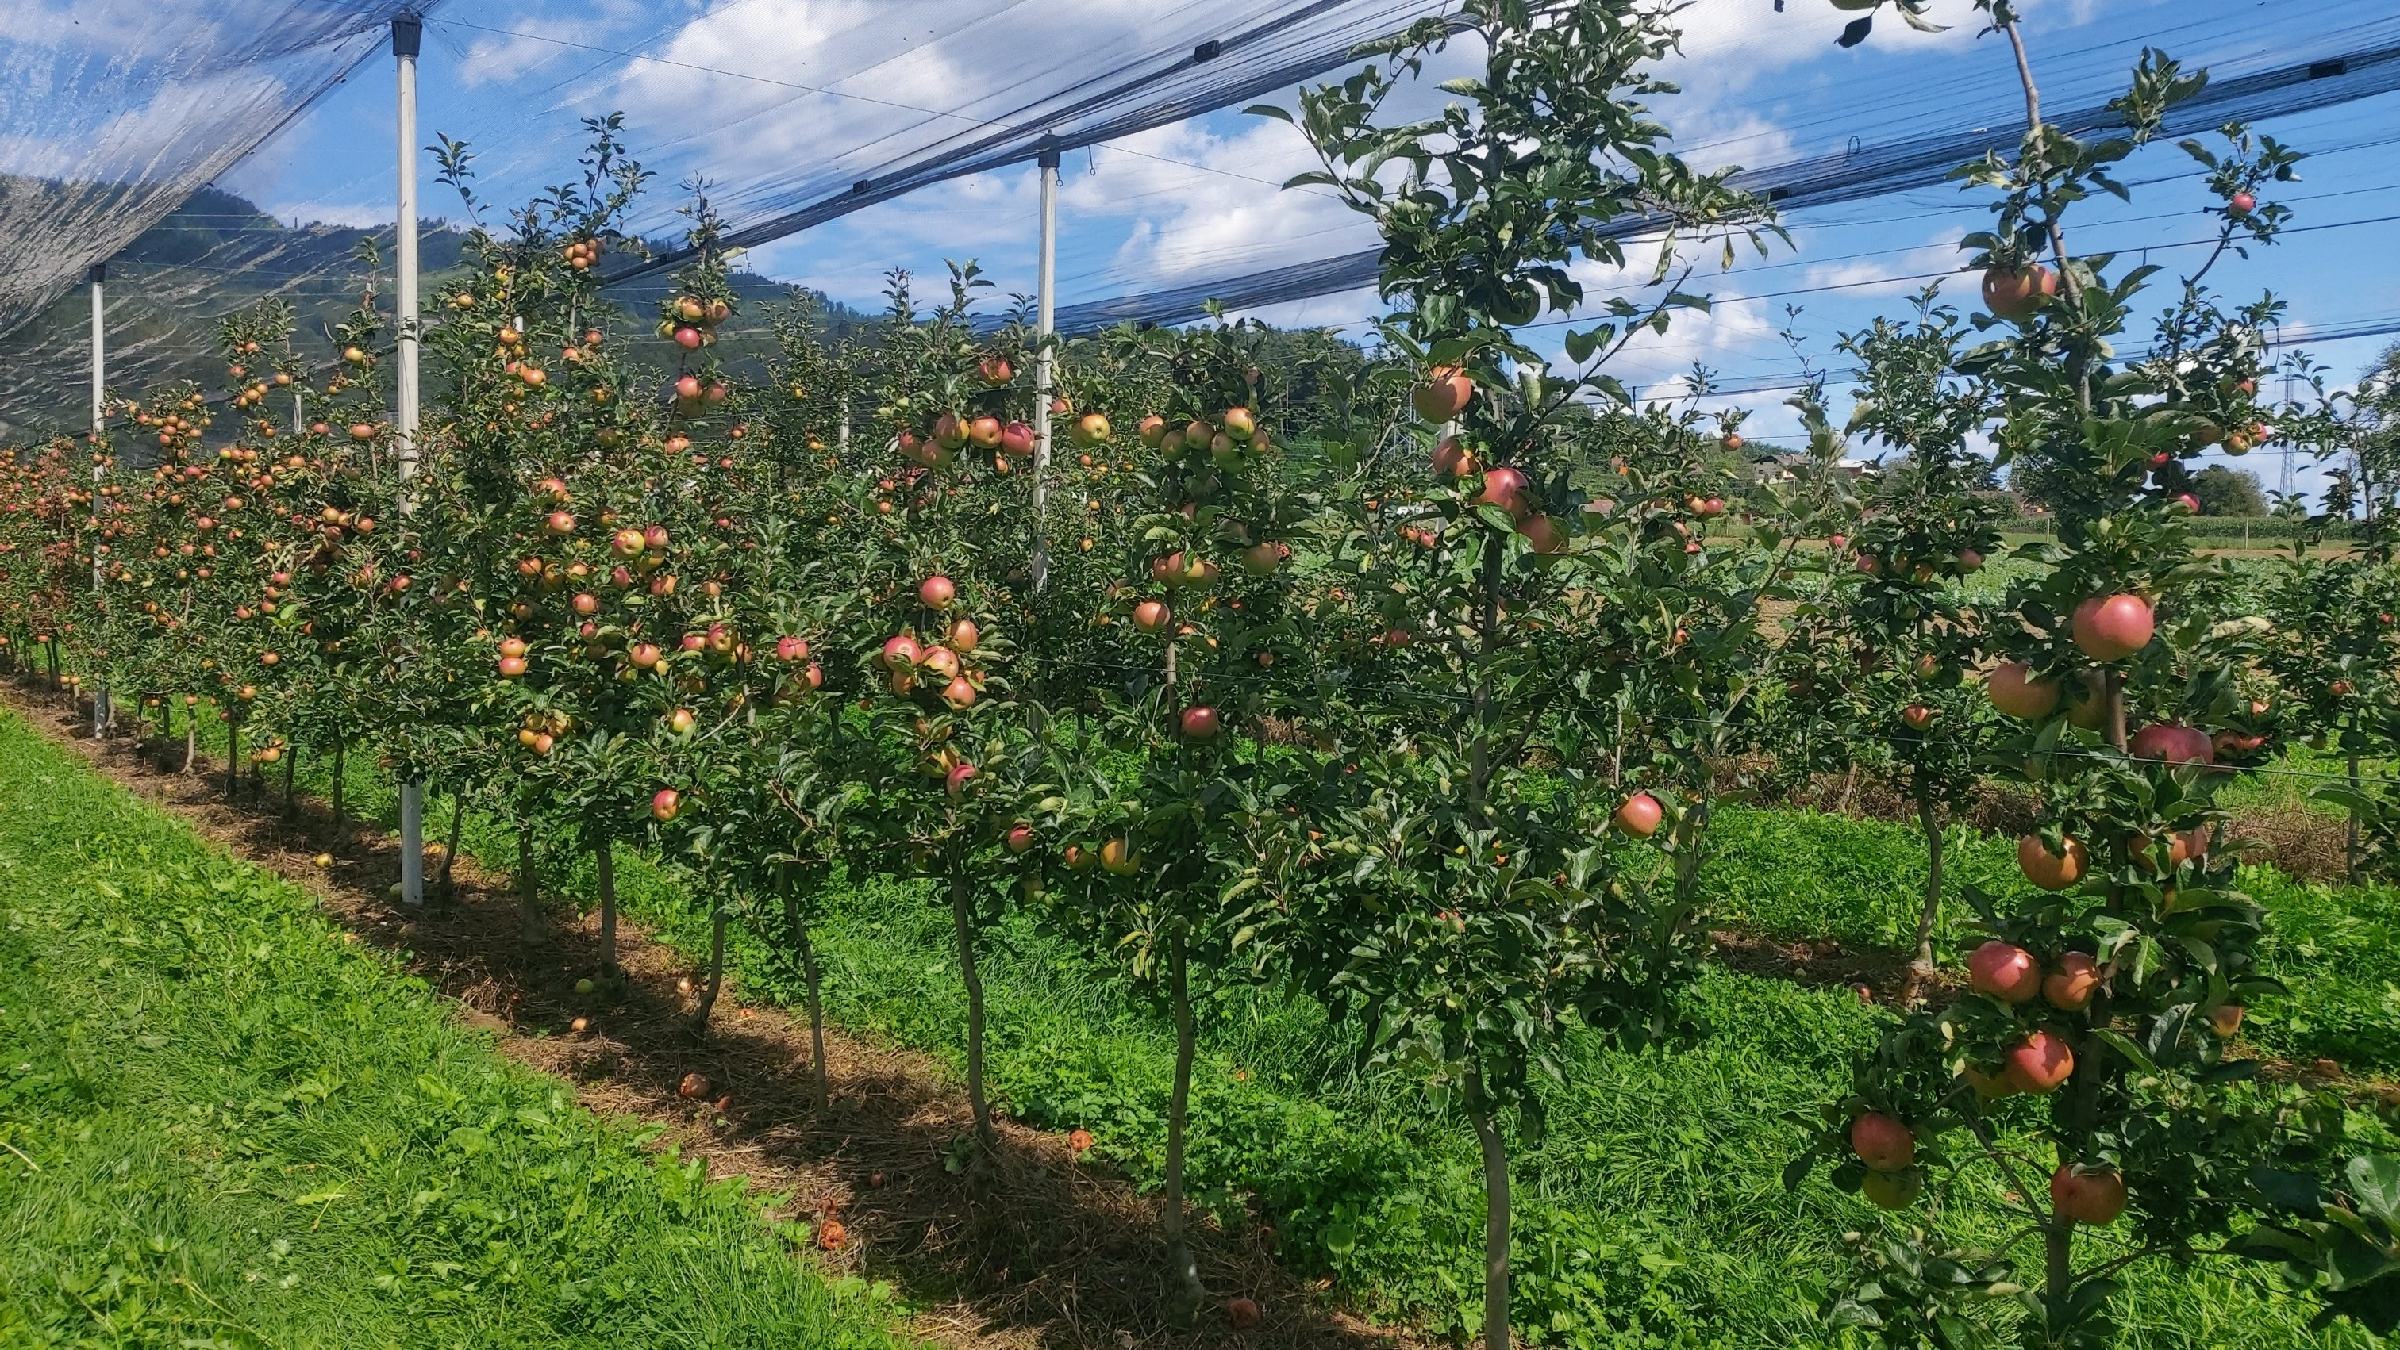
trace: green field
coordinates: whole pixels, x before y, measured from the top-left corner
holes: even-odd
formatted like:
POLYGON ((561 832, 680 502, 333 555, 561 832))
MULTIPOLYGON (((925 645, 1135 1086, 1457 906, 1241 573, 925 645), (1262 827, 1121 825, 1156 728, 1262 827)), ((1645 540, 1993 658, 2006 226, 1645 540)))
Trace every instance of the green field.
MULTIPOLYGON (((1780 1171, 1885 1014, 1846 991, 1712 970, 1689 997, 1708 1034, 1684 1050, 1632 1054, 1574 1045, 1567 1082, 1550 1090, 1548 1135, 1516 1144, 1520 1213, 1516 1323, 1550 1346, 1840 1344, 1818 1324, 1818 1308, 1853 1270, 1843 1234, 1897 1223, 1817 1178, 1787 1193, 1780 1171)), ((1210 992, 1203 1013, 1192 1166, 1196 1201, 1231 1226, 1271 1222, 1289 1264, 1328 1275, 1364 1311, 1448 1331, 1475 1314, 1480 1213, 1475 1147, 1461 1125, 1428 1110, 1409 1083, 1358 1075, 1350 1032, 1275 990, 1235 985, 1210 992)), ((1163 1016, 1102 962, 1018 917, 997 935, 987 962, 994 1088, 1012 1111, 1039 1125, 1093 1130, 1101 1157, 1145 1185, 1159 1174, 1172 1039, 1163 1016)), ((1799 811, 1726 811, 1707 883, 1722 917, 1766 931, 1888 946, 1908 921, 1923 859, 1911 830, 1799 811)), ((2400 1059, 2391 892, 2304 886, 2257 868, 2248 881, 2278 917, 2277 959, 2297 993, 2254 1019, 2261 1048, 2294 1056, 2347 1051, 2359 1064, 2400 1059)), ((846 1026, 957 1061, 965 1002, 950 957, 947 913, 910 888, 881 881, 836 887, 822 945, 832 1014, 846 1026)), ((2228 1264, 2184 1270, 2147 1263, 2127 1289, 2127 1346, 2371 1345, 2356 1328, 2308 1329, 2309 1305, 2281 1293, 2273 1272, 2228 1264)), ((618 870, 624 908, 687 953, 705 950, 705 920, 672 874, 630 858, 618 870)), ((1996 1176, 1973 1173, 1916 1219, 1962 1241, 1994 1240, 1996 1176)), ((782 961, 737 932, 731 957, 741 991, 756 999, 798 996, 782 961)), ((2001 841, 1954 838, 1961 883, 2017 885, 2001 841)), ((468 853, 513 860, 514 841, 470 816, 468 853)), ((589 875, 576 860, 551 859, 544 870, 563 896, 589 894, 589 875)), ((388 808, 390 790, 361 773, 351 795, 369 811, 388 808)))
POLYGON ((137 803, 5 713, 0 717, 0 1162, 0 1345, 208 1346, 765 1346, 861 1350, 894 1347, 895 1307, 861 1283, 822 1274, 797 1253, 807 1231, 771 1224, 737 1186, 707 1181, 696 1164, 651 1155, 631 1127, 594 1118, 559 1084, 508 1063, 413 978, 344 944, 307 893, 228 857, 164 814, 137 803))

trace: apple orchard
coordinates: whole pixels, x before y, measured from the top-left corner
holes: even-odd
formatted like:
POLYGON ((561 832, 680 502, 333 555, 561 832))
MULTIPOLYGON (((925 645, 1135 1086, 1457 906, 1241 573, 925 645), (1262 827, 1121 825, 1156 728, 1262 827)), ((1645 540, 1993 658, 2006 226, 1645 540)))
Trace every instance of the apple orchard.
MULTIPOLYGON (((1966 306, 1929 295, 1841 341, 1861 380, 1844 410, 1818 375, 1793 397, 1806 445, 1757 474, 1737 410, 1702 384, 1637 402, 1610 369, 1631 340, 1705 308, 1707 268, 1788 245, 1771 203, 1681 159, 1654 110, 1675 16, 1622 0, 1462 0, 1457 16, 1370 47, 1362 72, 1257 111, 1308 141, 1320 167, 1295 180, 1371 219, 1385 246, 1373 342, 1328 358, 1251 319, 1047 339, 963 263, 932 293, 898 272, 871 338, 831 338, 806 309, 753 314, 730 282, 715 207, 694 195, 689 260, 653 313, 624 313, 600 288, 646 180, 614 119, 594 120, 579 179, 491 226, 427 288, 425 410, 404 474, 393 432, 395 321, 372 279, 326 351, 271 302, 222 323, 223 386, 111 390, 103 434, 0 451, 0 661, 186 773, 217 757, 226 796, 290 810, 304 759, 340 819, 356 773, 452 794, 428 868, 446 880, 468 815, 496 831, 531 928, 558 906, 592 916, 601 956, 578 987, 597 1018, 627 989, 616 955, 621 867, 662 870, 704 926, 692 1012, 706 1026, 736 946, 789 967, 814 1036, 813 1109, 828 1108, 825 1038, 843 967, 820 950, 859 887, 932 920, 963 998, 956 1065, 971 1111, 957 1166, 988 1167, 1001 1116, 1034 1119, 1155 1193, 1159 1321, 1248 1333, 1287 1314, 1256 1290, 1213 1283, 1194 1231, 1264 1225, 1281 1261, 1376 1315, 1480 1346, 1685 1343, 1639 1339, 1641 1266, 1595 1259, 1549 1196, 1544 1130, 1589 1055, 1672 1059, 1727 1029, 1697 1012, 1730 933, 1712 877, 1733 815, 1870 764, 1927 870, 1853 1064, 1823 1078, 1776 1164, 1850 1267, 1817 1312, 1827 1344, 2125 1345, 2178 1266, 2236 1267, 2352 1330, 2400 1321, 2400 1180, 2374 1110, 2248 1046, 2245 1009, 2296 992, 2225 795, 2324 737, 2353 881, 2393 876, 2400 804, 2361 769, 2394 758, 2400 581, 2375 524, 2330 501, 2263 598, 2194 536, 2196 461, 2277 440, 2347 452, 2358 428, 2316 380, 2271 401, 2273 300, 2234 274, 2270 271, 2300 153, 2241 125, 2175 144, 2160 128, 2207 77, 2154 50, 2131 64, 2105 133, 2044 123, 2016 0, 1832 0, 1863 17, 1970 25, 2023 82, 2031 128, 1959 173, 1966 306), (1286 1212, 1241 1170, 1204 1076, 1212 1017, 1257 990, 1317 1008, 1352 1066, 1455 1137, 1472 1206, 1437 1221, 1286 1212), (992 1047, 1010 1039, 986 966, 1028 931, 1086 959, 1171 1040, 1136 1150, 1113 1120, 1022 1109, 992 1047), (2219 247, 2192 275, 2077 249, 2077 209, 2134 165, 2206 184, 2219 247), (2008 884, 1956 879, 1965 801, 1999 783, 2026 803, 2008 884), (2059 490, 2053 528, 2027 536, 1989 475, 2035 463, 2059 490), (1440 109, 1401 120, 1387 97, 1441 53, 1474 57, 1440 109), (1359 1269, 1365 1249, 1440 1275, 1433 1290, 1359 1269), (1904 466, 1873 480, 1841 468, 1861 452, 1904 466)), ((814 1244, 836 1262, 875 1241, 834 1219, 814 1244)), ((464 147, 445 140, 445 181, 472 183, 464 147)), ((678 1088, 701 1105, 723 1094, 696 1070, 678 1088)))

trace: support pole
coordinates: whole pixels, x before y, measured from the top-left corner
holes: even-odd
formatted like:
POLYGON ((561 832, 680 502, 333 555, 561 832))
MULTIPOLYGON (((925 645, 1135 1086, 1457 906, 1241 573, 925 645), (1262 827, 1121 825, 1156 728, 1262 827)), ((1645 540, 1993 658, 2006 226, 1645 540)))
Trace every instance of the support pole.
POLYGON ((1037 594, 1045 588, 1048 570, 1048 547, 1046 513, 1047 479, 1052 455, 1054 428, 1051 406, 1054 394, 1056 200, 1059 181, 1060 152, 1054 145, 1045 145, 1040 152, 1040 228, 1038 258, 1035 441, 1032 471, 1033 533, 1030 570, 1033 587, 1037 594))
MULTIPOLYGON (((392 45, 397 75, 396 370, 394 445, 397 477, 404 483, 413 477, 418 463, 416 440, 419 416, 418 281, 418 217, 416 171, 416 69, 423 29, 418 15, 405 13, 392 19, 392 45)), ((423 847, 423 781, 413 777, 402 785, 400 802, 401 902, 413 908, 424 904, 423 847)), ((411 505, 404 494, 400 507, 406 512, 411 505)))
MULTIPOLYGON (((92 583, 97 601, 104 577, 101 556, 104 500, 100 490, 105 484, 105 419, 104 264, 93 264, 88 273, 90 308, 91 351, 90 430, 94 495, 92 504, 93 542, 92 583)), ((105 660, 96 662, 94 694, 94 738, 107 736, 111 719, 111 702, 105 660)))

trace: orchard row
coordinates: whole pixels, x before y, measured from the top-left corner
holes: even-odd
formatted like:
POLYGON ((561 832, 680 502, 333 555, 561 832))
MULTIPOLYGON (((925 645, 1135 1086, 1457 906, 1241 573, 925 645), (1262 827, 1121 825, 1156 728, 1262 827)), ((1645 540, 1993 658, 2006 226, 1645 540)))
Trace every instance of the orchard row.
MULTIPOLYGON (((1631 406, 1607 360, 1698 301, 1670 290, 1537 353, 1514 330, 1584 301, 1567 265, 1625 262, 1595 222, 1652 211, 1701 256, 1773 237, 1766 205, 1673 159, 1655 122, 1623 116, 1672 31, 1627 5, 1466 4, 1487 62, 1432 123, 1379 121, 1389 83, 1456 35, 1417 31, 1287 113, 1323 157, 1315 181, 1377 221, 1392 311, 1373 359, 1279 362, 1289 337, 1247 322, 1044 345, 1020 323, 979 320, 971 266, 928 314, 899 275, 872 341, 831 342, 798 311, 773 322, 762 362, 727 359, 747 325, 701 200, 687 266, 650 323, 673 368, 639 361, 593 277, 643 176, 602 121, 585 177, 475 240, 425 331, 429 416, 408 447, 392 438, 383 368, 396 336, 370 291, 339 335, 340 368, 286 421, 279 394, 310 385, 285 312, 269 306, 226 322, 227 405, 184 386, 113 403, 105 438, 16 450, 0 469, 0 639, 170 736, 223 717, 240 767, 362 753, 593 857, 604 954, 614 950, 613 858, 638 849, 681 869, 723 925, 749 925, 819 987, 811 928, 830 877, 911 878, 954 924, 977 1134, 990 1143, 977 950, 1010 906, 1087 942, 1163 993, 1179 1031, 1163 1206, 1170 1294, 1186 1313, 1205 1295, 1185 1237, 1182 1179, 1198 981, 1277 981, 1356 1021, 1367 1062, 1419 1081, 1476 1133, 1487 1165, 1486 1345, 1509 1344, 1509 1122, 1534 1118, 1569 1033, 1640 1047, 1689 1036, 1678 992, 1708 951, 1703 865, 1718 801, 1861 760, 1904 781, 1934 852, 1915 973, 1933 993, 1944 805, 1993 774, 2030 784, 2043 820, 2018 846, 2032 902, 1968 894, 1984 929, 1953 992, 1904 1012, 1829 1105, 1808 1165, 1894 1209, 1983 1165, 2002 1169, 2026 1228, 2014 1247, 1966 1254, 1896 1227, 1842 1315, 1914 1345, 1947 1319, 2039 1329, 2046 1345, 2106 1340, 2114 1273, 2136 1259, 2220 1249, 2310 1274, 2356 1232, 2376 1230, 2337 1111, 2255 1083, 2225 1046, 2254 995, 2264 914, 2236 889, 2219 786, 2292 739, 2331 734, 2356 758, 2390 747, 2398 585, 2382 552, 2294 567, 2271 624, 2238 621, 2231 571, 2194 550, 2185 521, 2196 459, 2267 435, 2338 436, 2325 411, 2259 402, 2272 300, 2227 309, 2198 275, 2151 302, 2152 270, 2071 253, 2063 220, 2198 82, 2154 53, 2134 72, 2121 135, 2085 142, 2046 125, 1970 175, 1996 199, 1979 314, 1926 302, 1843 343, 1868 374, 1845 430, 1813 387, 1795 400, 1808 448, 1754 477, 1737 413, 1692 398, 1631 406), (2075 484, 2055 541, 2007 550, 2025 569, 1997 603, 1969 603, 1961 581, 2004 552, 1986 445, 2075 484), (1838 470, 1851 437, 1906 454, 1885 482, 1861 486, 1838 470), (2137 314, 2156 314, 2151 357, 2120 357, 2137 314)), ((2269 244, 2290 213, 2262 200, 2298 157, 2233 127, 2219 149, 2190 143, 2227 244, 2269 244)))

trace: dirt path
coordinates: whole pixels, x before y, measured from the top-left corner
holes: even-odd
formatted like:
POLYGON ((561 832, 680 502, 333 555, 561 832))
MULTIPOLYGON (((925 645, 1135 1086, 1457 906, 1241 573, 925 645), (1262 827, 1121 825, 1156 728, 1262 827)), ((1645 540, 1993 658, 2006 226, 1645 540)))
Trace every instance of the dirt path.
POLYGON ((396 844, 378 828, 355 823, 337 834, 320 802, 287 819, 270 802, 228 804, 221 770, 187 777, 166 769, 150 752, 179 763, 181 748, 92 741, 86 720, 13 685, 0 692, 8 708, 138 796, 170 811, 236 854, 311 889, 351 939, 384 949, 451 999, 511 1057, 567 1082, 585 1107, 658 1126, 657 1143, 782 1200, 777 1213, 847 1230, 841 1246, 818 1254, 831 1267, 895 1283, 920 1310, 906 1329, 945 1345, 973 1350, 1186 1350, 1230 1346, 1350 1350, 1423 1344, 1342 1314, 1322 1282, 1297 1281, 1272 1260, 1272 1228, 1256 1222, 1231 1233, 1195 1216, 1202 1278, 1218 1299, 1254 1298, 1264 1315, 1257 1327, 1237 1332, 1226 1305, 1206 1306, 1189 1330, 1164 1325, 1156 1201, 1079 1160, 1062 1136, 1003 1120, 996 1154, 975 1161, 966 1098, 945 1067, 927 1056, 828 1031, 829 1110, 813 1108, 806 1023, 778 1007, 753 1005, 729 989, 705 1035, 691 1026, 690 962, 621 918, 617 943, 629 985, 619 998, 574 993, 596 962, 596 923, 554 911, 530 934, 507 878, 457 859, 454 897, 410 914, 385 898, 385 880, 397 874, 396 844), (677 1087, 692 1072, 709 1080, 703 1097, 687 1101, 677 1087))

